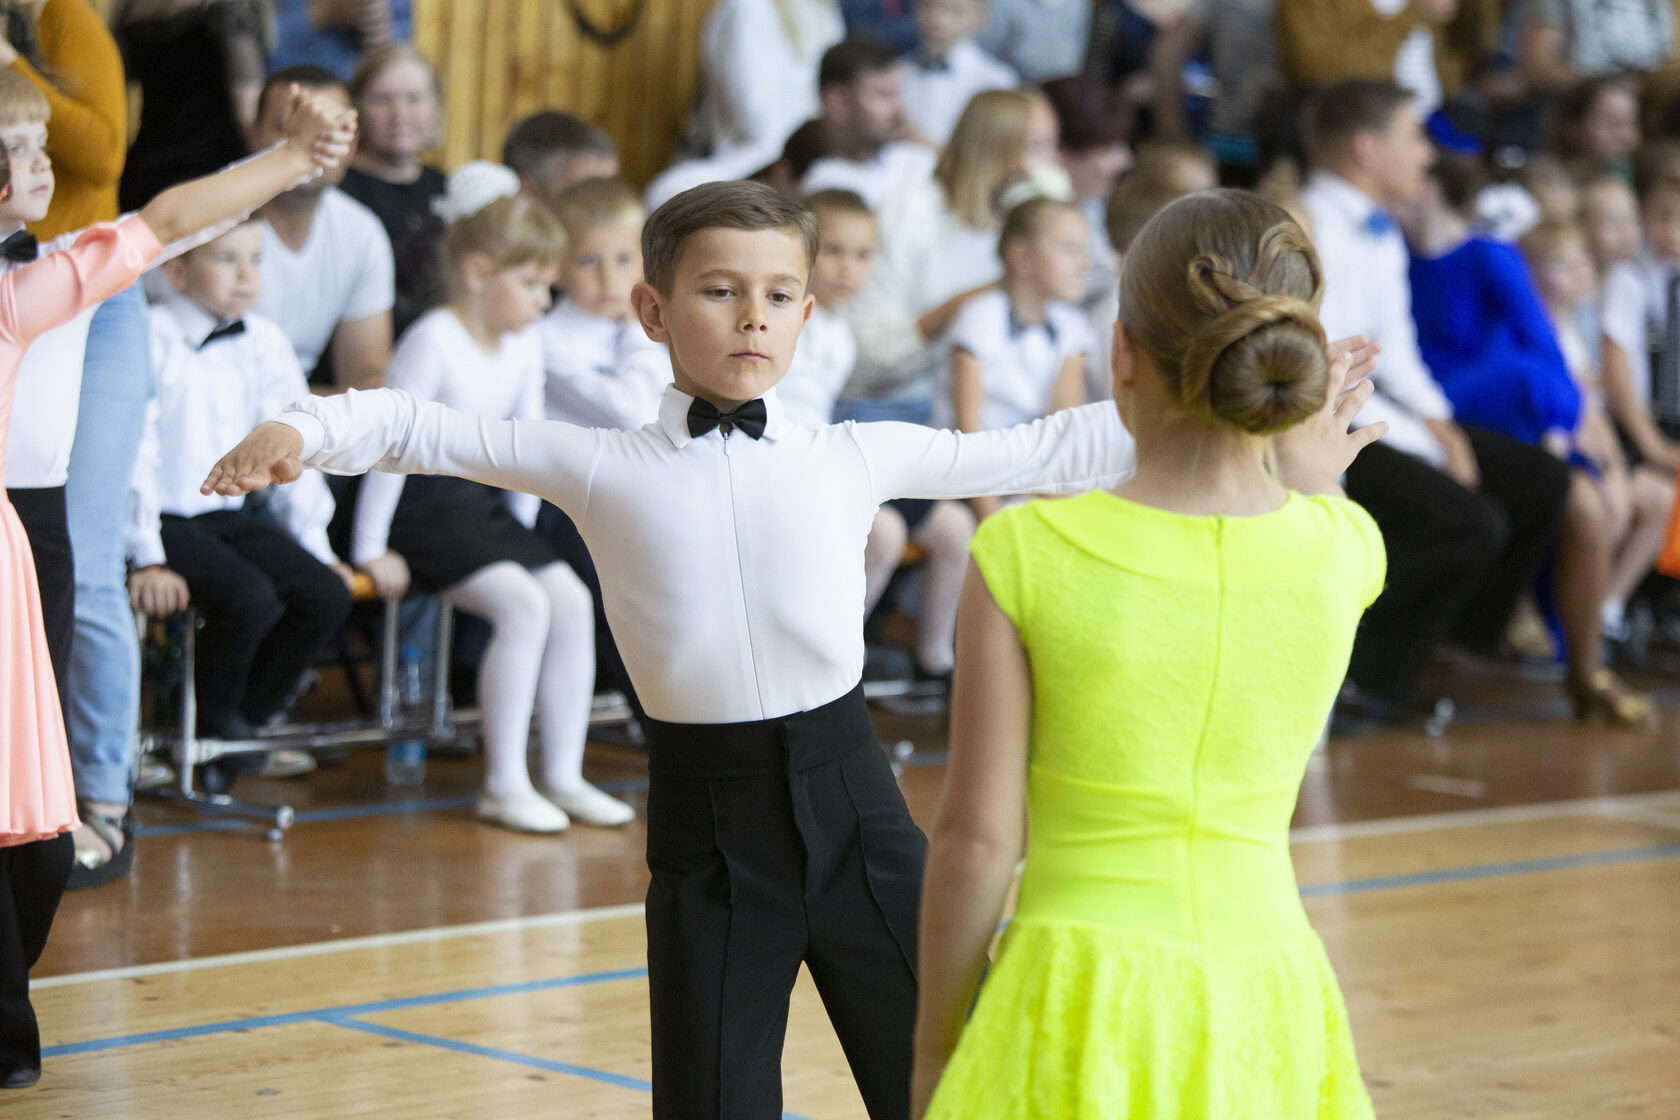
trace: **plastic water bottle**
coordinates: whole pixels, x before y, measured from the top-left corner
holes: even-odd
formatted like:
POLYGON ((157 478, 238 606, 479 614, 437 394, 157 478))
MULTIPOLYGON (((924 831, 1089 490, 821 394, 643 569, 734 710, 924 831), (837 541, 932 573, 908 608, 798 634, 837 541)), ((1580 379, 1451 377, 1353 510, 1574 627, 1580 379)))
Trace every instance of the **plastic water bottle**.
MULTIPOLYGON (((426 745, 424 740, 409 740, 391 744, 388 748, 384 768, 385 778, 389 785, 403 787, 419 786, 424 782, 426 745)), ((406 714, 418 711, 422 706, 421 667, 423 651, 414 646, 404 646, 400 652, 398 678, 398 698, 402 712, 406 714)))

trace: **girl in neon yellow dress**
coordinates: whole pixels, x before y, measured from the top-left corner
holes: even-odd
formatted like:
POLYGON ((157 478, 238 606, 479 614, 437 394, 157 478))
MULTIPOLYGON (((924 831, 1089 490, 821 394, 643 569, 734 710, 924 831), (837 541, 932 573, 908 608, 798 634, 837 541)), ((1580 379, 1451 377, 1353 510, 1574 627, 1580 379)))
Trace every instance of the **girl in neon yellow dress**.
POLYGON ((1349 1120, 1371 1116, 1339 988, 1298 898, 1286 832, 1305 765, 1343 677, 1357 620, 1382 588, 1385 552, 1373 521, 1343 496, 1335 480, 1384 426, 1347 430, 1371 390, 1363 382, 1344 393, 1350 358, 1330 359, 1316 315, 1322 276, 1308 239, 1283 210, 1244 191, 1209 191, 1171 205, 1142 232, 1125 260, 1114 360, 1117 405, 1137 441, 1137 475, 1117 490, 1011 508, 981 525, 962 606, 949 773, 926 864, 913 1115, 944 1120, 1349 1120), (1024 803, 1029 827, 1025 876, 1000 955, 964 1025, 1021 846, 1024 803))

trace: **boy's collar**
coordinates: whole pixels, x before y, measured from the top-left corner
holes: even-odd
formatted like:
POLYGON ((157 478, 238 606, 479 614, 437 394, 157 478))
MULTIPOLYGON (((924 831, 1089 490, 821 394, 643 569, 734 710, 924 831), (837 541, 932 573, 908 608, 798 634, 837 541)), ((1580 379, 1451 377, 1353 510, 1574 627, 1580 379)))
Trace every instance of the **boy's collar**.
POLYGON ((181 328, 182 336, 196 347, 201 345, 213 330, 225 320, 211 313, 190 296, 175 291, 164 303, 181 328))
MULTIPOLYGON (((667 386, 659 411, 657 424, 679 451, 695 439, 688 432, 688 412, 695 398, 673 385, 667 386)), ((760 396, 766 406, 767 420, 762 441, 775 442, 785 435, 790 424, 773 387, 760 396)))

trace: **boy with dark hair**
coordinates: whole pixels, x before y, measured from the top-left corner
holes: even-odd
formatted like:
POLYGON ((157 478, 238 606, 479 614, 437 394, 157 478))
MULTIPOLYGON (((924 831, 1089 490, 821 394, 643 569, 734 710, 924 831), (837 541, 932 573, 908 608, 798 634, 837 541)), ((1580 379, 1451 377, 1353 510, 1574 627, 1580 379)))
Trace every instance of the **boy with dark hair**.
POLYGON ((758 183, 722 182, 685 191, 650 216, 643 235, 645 277, 632 296, 642 330, 669 347, 673 378, 655 422, 631 432, 513 421, 493 425, 390 391, 311 399, 254 432, 210 472, 204 490, 233 494, 297 477, 303 463, 334 471, 446 472, 540 495, 570 514, 599 564, 607 610, 647 713, 650 750, 648 930, 656 1117, 686 1120, 780 1117, 779 1065, 791 989, 802 961, 810 967, 873 1118, 907 1115, 917 910, 924 845, 876 741, 861 691, 864 542, 877 507, 894 497, 955 497, 1106 485, 1129 471, 1129 446, 1112 405, 1085 406, 1021 427, 969 436, 900 423, 801 426, 787 418, 775 393, 813 304, 806 287, 820 242, 812 214, 758 183))
POLYGON ((1362 333, 1383 348, 1373 378, 1376 388, 1361 422, 1387 421, 1388 435, 1360 456, 1347 475, 1348 495, 1369 510, 1383 533, 1389 556, 1389 586, 1370 610, 1356 640, 1338 717, 1343 731, 1378 723, 1416 723, 1438 730, 1452 717, 1451 702, 1418 699, 1418 676, 1437 643, 1449 639, 1480 655, 1496 654, 1517 599, 1528 587, 1554 538, 1569 484, 1567 466, 1543 451, 1486 429, 1459 427, 1448 400, 1420 355, 1412 317, 1408 250, 1389 210, 1415 202, 1425 189, 1432 152, 1409 93, 1390 81, 1353 80, 1323 89, 1306 108, 1304 138, 1315 169, 1303 193, 1324 271, 1325 297, 1320 316, 1328 334, 1362 333))
POLYGON ((937 154, 923 143, 911 141, 903 97, 904 66, 885 45, 866 39, 849 38, 826 51, 819 68, 819 98, 824 120, 832 126, 842 154, 816 161, 804 175, 803 186, 806 192, 835 189, 856 192, 875 210, 903 188, 931 177, 937 154))
POLYGON ((554 209, 561 192, 573 184, 587 179, 615 177, 619 172, 618 152, 611 136, 598 126, 565 112, 544 110, 522 119, 512 126, 504 142, 501 162, 515 171, 520 177, 522 189, 554 209))

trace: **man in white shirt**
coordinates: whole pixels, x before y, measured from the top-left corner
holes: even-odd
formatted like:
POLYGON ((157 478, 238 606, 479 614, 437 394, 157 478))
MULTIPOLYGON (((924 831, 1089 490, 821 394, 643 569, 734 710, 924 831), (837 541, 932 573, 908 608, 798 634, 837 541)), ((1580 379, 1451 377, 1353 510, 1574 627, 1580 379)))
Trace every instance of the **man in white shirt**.
POLYGON ((326 640, 341 628, 350 610, 350 569, 335 556, 326 537, 335 504, 322 478, 258 504, 199 492, 196 484, 222 448, 252 421, 309 393, 288 340, 273 322, 250 310, 261 282, 262 226, 252 220, 162 267, 176 293, 151 310, 151 344, 156 386, 134 474, 128 540, 131 597, 137 609, 162 616, 195 604, 204 619, 196 668, 199 734, 218 739, 246 739, 284 704, 326 640))
POLYGON ((805 288, 818 242, 811 214, 760 184, 727 182, 687 192, 650 217, 645 238, 647 281, 634 289, 639 322, 653 340, 669 343, 673 376, 656 421, 632 433, 515 421, 492 424, 390 391, 304 400, 278 424, 263 425, 210 472, 205 489, 230 495, 295 473, 298 460, 327 469, 450 472, 542 496, 571 515, 599 564, 608 614, 647 712, 650 750, 648 935, 654 1059, 654 1114, 662 1120, 768 1120, 781 1117, 780 1060, 789 994, 801 960, 809 962, 872 1117, 906 1117, 915 997, 914 951, 924 839, 909 816, 871 726, 861 690, 864 538, 882 501, 1113 485, 1130 470, 1129 443, 1110 404, 1069 410, 1031 426, 970 436, 899 423, 806 427, 787 419, 775 394, 812 305, 805 288))
POLYGON ((1417 679, 1435 644, 1449 639, 1481 655, 1496 653, 1517 598, 1526 591, 1553 540, 1569 484, 1567 466, 1545 452, 1484 429, 1463 429, 1452 420, 1452 407, 1420 356, 1412 317, 1408 249, 1386 208, 1403 206, 1419 197, 1433 154, 1407 91, 1390 82, 1358 80, 1327 87, 1308 107, 1305 137, 1316 170, 1304 192, 1326 281, 1320 317, 1330 337, 1361 333, 1384 348, 1373 378, 1376 390, 1361 421, 1387 421, 1390 432, 1347 472, 1348 495, 1366 507, 1382 529, 1389 556, 1388 588, 1367 614, 1352 654, 1348 700, 1339 711, 1349 731, 1372 722, 1410 722, 1420 717, 1436 728, 1451 716, 1450 704, 1417 699, 1417 679))
POLYGON ((807 194, 834 189, 854 191, 875 210, 910 185, 928 181, 938 158, 933 149, 910 138, 903 96, 904 67, 887 46, 867 39, 848 38, 825 53, 819 69, 819 96, 824 117, 832 126, 845 154, 817 160, 806 172, 801 185, 807 194))
POLYGON ((960 116, 974 95, 987 90, 1018 87, 1019 78, 1007 65, 982 50, 974 39, 986 26, 989 16, 988 0, 921 0, 915 12, 921 45, 909 59, 903 95, 912 127, 931 143, 943 146, 949 139, 960 116))
MULTIPOLYGON (((369 388, 382 384, 391 352, 394 275, 391 245, 376 215, 336 188, 347 168, 339 168, 275 198, 259 211, 266 222, 262 295, 255 309, 284 329, 312 385, 341 388, 369 388)), ((349 104, 348 91, 334 75, 320 67, 298 66, 276 72, 265 84, 251 131, 252 150, 263 150, 281 137, 285 90, 291 83, 349 104)))

